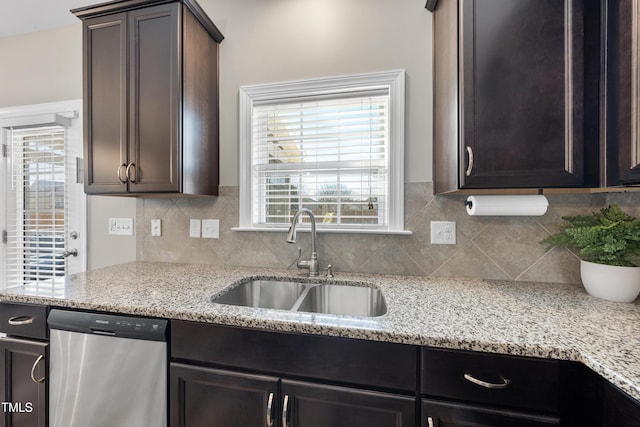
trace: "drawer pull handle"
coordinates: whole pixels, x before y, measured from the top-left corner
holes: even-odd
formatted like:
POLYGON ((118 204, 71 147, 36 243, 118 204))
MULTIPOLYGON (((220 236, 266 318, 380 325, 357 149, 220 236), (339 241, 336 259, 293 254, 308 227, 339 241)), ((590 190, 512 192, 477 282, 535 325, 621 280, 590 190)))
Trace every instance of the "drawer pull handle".
POLYGON ((289 409, 288 411, 289 396, 285 394, 283 402, 282 419, 282 426, 284 427, 288 427, 288 421, 289 409))
POLYGON ((274 393, 269 393, 267 408, 266 421, 266 423, 267 427, 273 427, 274 423, 272 416, 273 408, 273 403, 274 393))
POLYGON ((16 326, 32 324, 34 320, 34 318, 30 316, 15 316, 8 319, 8 324, 11 325, 16 326))
POLYGON ((45 381, 45 377, 38 379, 35 378, 35 372, 38 365, 40 361, 44 359, 44 355, 40 354, 34 363, 31 370, 31 380, 37 384, 41 383, 45 381))
POLYGON ((503 389, 507 387, 511 383, 511 379, 502 378, 501 376, 502 383, 492 383, 481 380, 476 378, 469 373, 465 373, 464 376, 465 379, 479 386, 491 389, 503 389))

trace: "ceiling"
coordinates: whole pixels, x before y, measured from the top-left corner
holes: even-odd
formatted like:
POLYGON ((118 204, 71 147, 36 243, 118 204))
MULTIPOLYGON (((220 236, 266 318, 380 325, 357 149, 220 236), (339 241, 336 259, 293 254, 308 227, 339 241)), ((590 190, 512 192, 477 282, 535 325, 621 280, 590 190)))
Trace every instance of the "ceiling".
POLYGON ((2 0, 0 3, 0 37, 3 37, 39 31, 69 25, 80 22, 69 10, 75 8, 94 4, 102 2, 102 0, 2 0))

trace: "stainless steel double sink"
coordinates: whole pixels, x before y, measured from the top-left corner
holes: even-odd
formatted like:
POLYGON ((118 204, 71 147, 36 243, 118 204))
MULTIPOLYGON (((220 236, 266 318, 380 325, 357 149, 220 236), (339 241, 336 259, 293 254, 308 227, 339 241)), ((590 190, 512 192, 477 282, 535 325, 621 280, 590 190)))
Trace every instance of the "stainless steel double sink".
POLYGON ((339 315, 370 317, 376 317, 385 314, 387 310, 386 302, 380 290, 373 287, 343 284, 308 283, 304 282, 261 279, 250 279, 231 286, 229 290, 212 298, 212 302, 231 305, 316 313, 339 315))

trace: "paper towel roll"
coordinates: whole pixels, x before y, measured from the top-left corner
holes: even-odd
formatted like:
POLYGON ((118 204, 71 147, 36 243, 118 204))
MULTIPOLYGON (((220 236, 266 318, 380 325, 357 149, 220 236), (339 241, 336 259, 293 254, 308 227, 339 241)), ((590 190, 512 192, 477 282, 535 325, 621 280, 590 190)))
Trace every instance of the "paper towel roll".
POLYGON ((548 201, 544 195, 503 195, 501 196, 468 196, 466 203, 466 209, 468 214, 474 216, 540 216, 545 214, 548 206, 548 201))

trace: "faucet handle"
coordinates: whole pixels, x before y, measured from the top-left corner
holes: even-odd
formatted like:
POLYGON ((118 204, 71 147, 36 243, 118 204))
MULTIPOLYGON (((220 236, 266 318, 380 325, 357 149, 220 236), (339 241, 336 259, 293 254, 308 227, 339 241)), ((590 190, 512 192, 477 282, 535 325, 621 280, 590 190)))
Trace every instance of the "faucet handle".
POLYGON ((329 263, 325 269, 327 271, 326 276, 328 278, 333 278, 334 276, 332 267, 331 263, 330 265, 329 263))

